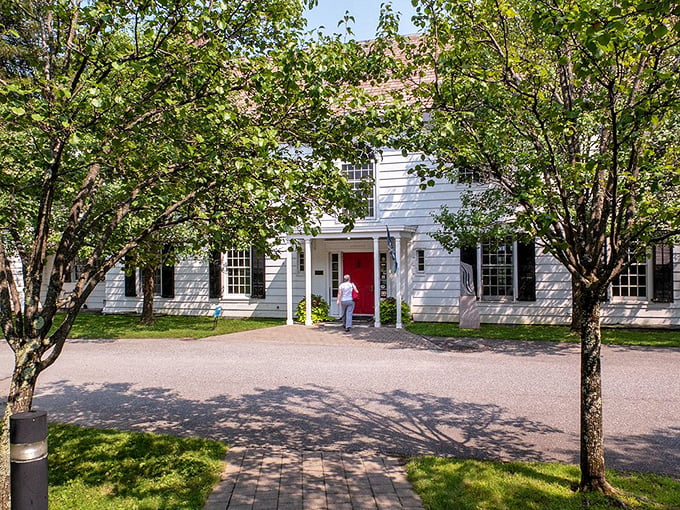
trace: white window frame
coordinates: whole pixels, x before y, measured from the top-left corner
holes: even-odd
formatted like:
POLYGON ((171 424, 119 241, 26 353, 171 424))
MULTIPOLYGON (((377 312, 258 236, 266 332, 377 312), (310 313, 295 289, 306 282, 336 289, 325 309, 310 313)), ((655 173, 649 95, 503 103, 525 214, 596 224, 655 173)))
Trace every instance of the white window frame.
POLYGON ((646 254, 645 259, 633 262, 628 265, 610 285, 610 292, 613 301, 646 301, 650 300, 649 296, 652 295, 651 278, 653 272, 651 255, 646 254), (629 283, 634 279, 638 280, 644 276, 644 284, 642 285, 638 282, 634 284, 629 283), (621 284, 622 279, 628 283, 621 284), (630 293, 632 289, 636 289, 634 293, 630 293), (631 271, 635 269, 637 273, 631 271), (639 272, 640 268, 644 272, 639 272), (640 295, 640 291, 645 293, 640 295))
POLYGON ((297 265, 296 263, 297 272, 301 274, 304 274, 305 270, 305 255, 303 250, 298 250, 300 251, 296 251, 297 257, 297 265))
MULTIPOLYGON (((154 273, 154 287, 153 292, 154 296, 161 296, 162 292, 162 282, 163 274, 162 265, 160 265, 155 268, 154 273)), ((140 271, 140 281, 142 281, 141 270, 140 271)))
POLYGON ((237 297, 241 298, 250 296, 252 289, 251 249, 241 250, 232 250, 225 251, 223 262, 223 276, 224 280, 223 293, 224 297, 237 297), (239 261, 243 264, 234 265, 233 261, 239 261))
POLYGON ((481 299, 485 301, 515 301, 518 293, 518 285, 517 276, 518 272, 517 249, 517 241, 506 241, 503 246, 510 246, 511 250, 510 258, 511 256, 510 264, 484 264, 484 247, 491 243, 483 243, 478 246, 478 286, 481 299), (504 294, 485 294, 485 290, 491 285, 484 286, 485 272, 486 267, 496 268, 505 267, 509 267, 511 272, 510 279, 510 285, 505 284, 505 288, 511 288, 512 295, 504 294))
POLYGON ((416 272, 421 274, 426 272, 426 264, 425 249, 416 249, 416 272))
POLYGON ((80 260, 77 256, 73 261, 69 270, 66 274, 65 283, 75 283, 79 280, 82 273, 84 269, 85 263, 80 260))
POLYGON ((365 199, 369 202, 369 214, 361 219, 368 220, 373 220, 378 218, 378 165, 376 161, 372 161, 368 163, 359 165, 348 163, 341 163, 340 168, 350 184, 356 189, 358 186, 367 176, 364 176, 358 179, 349 177, 348 172, 353 171, 359 171, 370 170, 370 174, 368 177, 372 179, 372 191, 371 195, 365 199))

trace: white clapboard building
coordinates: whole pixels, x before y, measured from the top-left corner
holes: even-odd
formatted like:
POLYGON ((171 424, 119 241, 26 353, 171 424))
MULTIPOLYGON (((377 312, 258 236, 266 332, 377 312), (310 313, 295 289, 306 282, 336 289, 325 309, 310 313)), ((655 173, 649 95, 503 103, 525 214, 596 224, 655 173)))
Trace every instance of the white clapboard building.
MULTIPOLYGON (((375 183, 367 217, 359 221, 350 233, 342 232, 342 225, 330 217, 324 220, 318 236, 297 238, 299 249, 291 253, 287 249, 290 238, 281 243, 279 259, 266 258, 253 251, 233 251, 213 255, 205 260, 186 260, 158 271, 157 294, 154 301, 158 313, 210 315, 218 305, 225 317, 276 317, 294 321, 298 302, 307 296, 319 295, 331 305, 331 314, 340 315, 334 300, 343 274, 350 274, 362 294, 354 313, 374 317, 375 325, 380 326, 379 304, 381 299, 391 297, 408 302, 414 321, 459 322, 461 293, 461 261, 470 265, 480 322, 506 324, 569 324, 571 316, 571 277, 557 261, 532 243, 527 245, 513 241, 495 246, 479 246, 448 253, 430 234, 438 228, 431 217, 445 204, 451 211, 459 207, 461 193, 471 184, 443 182, 422 190, 418 178, 407 171, 420 161, 420 155, 403 156, 399 150, 385 150, 374 163, 361 166, 342 165, 349 179, 355 181, 370 177, 375 183)), ((608 300, 603 306, 603 324, 654 327, 680 327, 680 247, 656 246, 651 250, 650 259, 633 264, 611 287, 608 300)), ((138 274, 127 276, 119 266, 110 272, 105 282, 105 297, 94 296, 105 313, 140 312, 142 303, 141 282, 138 274)))

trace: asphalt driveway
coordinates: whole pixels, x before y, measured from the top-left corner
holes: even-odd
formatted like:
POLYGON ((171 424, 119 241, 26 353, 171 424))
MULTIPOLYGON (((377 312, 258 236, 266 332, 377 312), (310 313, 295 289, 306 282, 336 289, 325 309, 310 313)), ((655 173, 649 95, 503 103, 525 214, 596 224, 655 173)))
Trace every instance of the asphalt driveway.
MULTIPOLYGON (((392 328, 357 327, 348 335, 338 326, 306 328, 297 324, 198 340, 69 340, 60 359, 39 378, 34 407, 48 411, 49 421, 215 438, 235 446, 409 454, 427 453, 471 457, 578 462, 579 346, 565 344, 464 340, 438 343, 392 328)), ((607 466, 665 473, 680 476, 680 349, 603 347, 604 406, 607 466)), ((4 342, 0 348, 0 376, 6 394, 12 363, 10 350, 4 342)))

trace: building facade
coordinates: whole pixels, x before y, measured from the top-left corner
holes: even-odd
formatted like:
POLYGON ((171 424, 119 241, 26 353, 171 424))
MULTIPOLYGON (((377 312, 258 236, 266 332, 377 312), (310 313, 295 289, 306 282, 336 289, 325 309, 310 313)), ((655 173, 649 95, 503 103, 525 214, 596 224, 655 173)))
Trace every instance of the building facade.
MULTIPOLYGON (((280 258, 266 258, 252 251, 233 251, 212 255, 204 260, 186 260, 161 272, 155 304, 158 313, 211 315, 217 305, 221 306, 223 317, 280 317, 292 324, 299 300, 318 294, 330 304, 332 315, 340 315, 334 299, 343 274, 350 274, 362 294, 354 313, 375 317, 375 325, 380 326, 379 301, 389 296, 408 303, 414 321, 459 322, 461 289, 461 263, 470 264, 480 322, 506 324, 569 324, 571 317, 571 277, 563 266, 534 243, 524 244, 511 240, 494 245, 482 245, 448 253, 431 235, 438 227, 432 216, 445 204, 451 211, 460 207, 460 195, 472 184, 443 182, 421 190, 419 178, 408 171, 421 161, 420 155, 403 156, 400 151, 386 150, 375 163, 358 166, 342 165, 351 182, 370 177, 376 183, 369 199, 369 214, 348 233, 342 232, 344 226, 331 218, 324 218, 319 236, 292 236, 279 245, 280 258)), ((648 260, 635 262, 611 287, 608 300, 603 306, 603 324, 645 327, 680 327, 680 247, 655 246, 648 260)), ((142 302, 139 278, 127 276, 119 266, 107 275, 102 310, 106 313, 140 312, 142 302)))

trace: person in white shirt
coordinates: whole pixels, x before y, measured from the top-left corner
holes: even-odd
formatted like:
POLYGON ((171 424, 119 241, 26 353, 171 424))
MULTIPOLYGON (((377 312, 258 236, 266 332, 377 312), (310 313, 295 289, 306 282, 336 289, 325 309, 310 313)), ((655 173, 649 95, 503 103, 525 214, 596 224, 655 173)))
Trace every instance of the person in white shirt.
POLYGON ((339 286, 337 296, 337 304, 341 306, 343 324, 345 331, 349 332, 352 326, 352 317, 355 305, 353 294, 354 290, 358 295, 358 289, 351 281, 350 275, 344 275, 343 282, 339 286))

